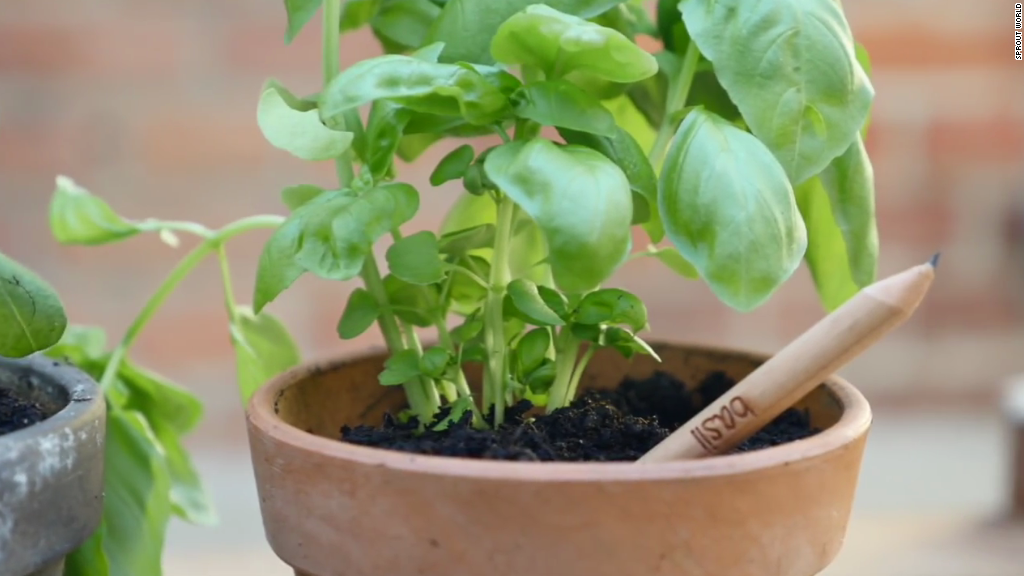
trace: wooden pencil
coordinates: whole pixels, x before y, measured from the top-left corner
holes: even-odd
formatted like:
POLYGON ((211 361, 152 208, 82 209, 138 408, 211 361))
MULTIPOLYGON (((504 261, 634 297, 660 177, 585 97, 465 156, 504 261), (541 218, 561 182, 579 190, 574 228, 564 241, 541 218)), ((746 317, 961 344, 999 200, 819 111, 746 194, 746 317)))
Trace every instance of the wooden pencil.
POLYGON ((709 456, 729 451, 754 434, 802 398, 839 369, 858 356, 911 316, 923 299, 932 284, 938 259, 937 254, 930 262, 916 266, 867 286, 788 345, 647 453, 636 462, 645 464, 709 456))

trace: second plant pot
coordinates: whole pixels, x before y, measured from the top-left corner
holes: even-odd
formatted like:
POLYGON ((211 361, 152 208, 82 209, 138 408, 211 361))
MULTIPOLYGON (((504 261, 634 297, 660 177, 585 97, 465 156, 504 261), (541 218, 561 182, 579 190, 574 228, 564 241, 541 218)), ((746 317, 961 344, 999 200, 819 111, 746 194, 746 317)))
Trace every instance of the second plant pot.
POLYGON ((40 408, 45 420, 0 436, 0 573, 4 576, 61 576, 65 556, 83 543, 98 527, 102 516, 106 408, 103 394, 92 378, 73 367, 37 354, 27 359, 15 360, 0 358, 0 386, 21 400, 34 403, 40 408))
MULTIPOLYGON (((449 576, 625 576, 813 576, 829 565, 843 544, 872 413, 863 396, 844 380, 834 377, 800 401, 820 434, 759 451, 663 464, 502 462, 413 455, 339 442, 342 425, 379 424, 384 411, 398 412, 405 404, 400 389, 381 387, 376 380, 386 356, 373 354, 298 368, 280 376, 255 394, 247 410, 248 432, 266 534, 272 549, 301 576, 371 576, 394 575, 449 576)), ((614 352, 597 354, 589 365, 580 388, 616 388, 625 377, 644 378, 661 369, 692 385, 718 370, 739 381, 767 357, 739 351, 662 344, 655 347, 663 363, 642 355, 629 362, 614 352)))

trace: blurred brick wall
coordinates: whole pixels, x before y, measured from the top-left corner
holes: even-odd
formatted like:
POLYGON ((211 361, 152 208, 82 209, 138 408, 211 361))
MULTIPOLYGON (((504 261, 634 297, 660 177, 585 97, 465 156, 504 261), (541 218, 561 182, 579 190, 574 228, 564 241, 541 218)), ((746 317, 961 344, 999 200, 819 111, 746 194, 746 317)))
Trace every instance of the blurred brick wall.
MULTIPOLYGON (((172 250, 150 236, 102 248, 62 248, 49 237, 45 211, 56 173, 68 174, 104 198, 126 216, 195 219, 214 227, 253 213, 281 212, 277 194, 283 186, 305 182, 331 182, 331 164, 308 165, 266 145, 255 124, 255 102, 263 79, 273 75, 298 92, 316 91, 320 72, 317 21, 291 47, 283 44, 284 16, 281 0, 79 0, 1 0, 0 5, 0 249, 30 264, 61 290, 74 322, 103 324, 116 337, 185 249, 172 250)), ((918 316, 843 372, 876 400, 984 397, 1006 373, 1024 369, 1024 247, 1011 244, 1013 214, 1024 214, 1024 64, 1012 61, 1012 3, 1002 0, 847 0, 846 9, 857 37, 873 53, 877 99, 869 145, 876 166, 883 276, 944 252, 941 279, 918 316)), ((703 285, 673 278, 651 262, 635 262, 615 280, 639 292, 649 305, 657 337, 771 351, 794 337, 822 315, 808 275, 803 268, 770 303, 752 314, 736 314, 717 302, 703 285)), ((135 351, 139 358, 198 391, 215 406, 237 410, 218 272, 212 260, 182 287, 148 329, 135 351)), ((352 287, 306 278, 271 308, 289 324, 309 356, 321 356, 378 342, 375 333, 345 346, 337 341, 333 326, 352 287)), ((458 191, 450 186, 433 190, 425 183, 430 164, 446 151, 440 148, 403 175, 421 188, 424 208, 414 225, 434 227, 458 191)), ((240 300, 248 301, 263 233, 230 245, 240 300)), ((360 35, 343 40, 343 65, 378 51, 371 37, 360 35)))

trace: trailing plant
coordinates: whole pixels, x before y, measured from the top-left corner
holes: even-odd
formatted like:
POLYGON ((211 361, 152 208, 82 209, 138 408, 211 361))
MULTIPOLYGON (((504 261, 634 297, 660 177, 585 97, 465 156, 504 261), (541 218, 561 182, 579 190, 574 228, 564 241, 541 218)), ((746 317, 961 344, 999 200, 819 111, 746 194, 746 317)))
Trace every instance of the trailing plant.
POLYGON ((148 219, 134 222, 117 214, 108 204, 68 178, 59 176, 50 209, 50 227, 57 240, 66 245, 97 245, 121 241, 143 233, 153 233, 170 246, 179 246, 179 234, 194 235, 201 240, 160 284, 115 346, 108 348, 104 331, 98 327, 69 325, 62 302, 51 285, 23 266, 0 253, 0 346, 0 356, 22 357, 39 352, 73 364, 96 379, 105 396, 107 410, 103 519, 99 528, 84 545, 67 557, 65 576, 159 576, 167 526, 173 516, 194 524, 209 525, 217 520, 212 504, 182 440, 201 421, 201 402, 187 391, 129 359, 130 348, 173 291, 208 257, 217 257, 222 267, 231 338, 237 352, 240 393, 245 397, 268 378, 299 363, 299 352, 281 323, 268 314, 254 315, 250 307, 235 303, 225 248, 227 241, 247 232, 277 227, 283 219, 279 216, 251 216, 214 231, 196 223, 148 219))

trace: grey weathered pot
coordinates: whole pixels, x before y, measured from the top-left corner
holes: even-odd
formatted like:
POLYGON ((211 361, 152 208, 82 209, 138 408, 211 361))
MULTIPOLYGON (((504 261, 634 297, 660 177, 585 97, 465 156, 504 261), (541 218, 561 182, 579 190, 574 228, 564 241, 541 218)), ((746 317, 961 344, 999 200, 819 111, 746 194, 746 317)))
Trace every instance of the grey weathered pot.
POLYGON ((82 544, 98 527, 102 515, 106 408, 103 395, 92 379, 74 367, 38 355, 25 359, 15 360, 0 358, 0 386, 40 404, 49 417, 42 422, 0 437, 0 576, 61 576, 66 555, 82 544))

